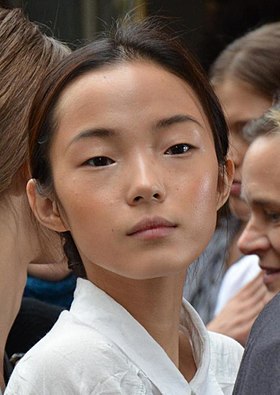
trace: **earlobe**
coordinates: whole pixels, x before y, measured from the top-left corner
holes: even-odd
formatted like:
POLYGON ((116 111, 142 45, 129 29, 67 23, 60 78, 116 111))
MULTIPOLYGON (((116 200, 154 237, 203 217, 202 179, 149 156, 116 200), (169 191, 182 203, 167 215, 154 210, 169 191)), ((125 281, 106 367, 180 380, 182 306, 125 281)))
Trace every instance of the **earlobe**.
POLYGON ((223 169, 223 173, 219 176, 218 190, 218 194, 217 209, 218 210, 224 205, 228 198, 230 193, 230 191, 234 176, 234 164, 232 160, 231 159, 227 159, 225 165, 223 169))
POLYGON ((59 211, 57 205, 56 201, 40 193, 38 189, 37 184, 35 179, 30 179, 27 184, 26 190, 30 206, 35 216, 40 223, 46 227, 57 232, 63 232, 67 230, 64 224, 59 211))

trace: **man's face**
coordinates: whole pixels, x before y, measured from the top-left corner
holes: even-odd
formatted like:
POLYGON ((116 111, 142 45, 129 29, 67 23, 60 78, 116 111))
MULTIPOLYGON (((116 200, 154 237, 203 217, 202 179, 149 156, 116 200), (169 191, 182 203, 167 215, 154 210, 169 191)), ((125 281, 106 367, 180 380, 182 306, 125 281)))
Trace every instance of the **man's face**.
POLYGON ((242 252, 246 254, 257 254, 260 259, 260 265, 264 272, 264 281, 268 289, 273 292, 280 290, 280 163, 279 159, 280 149, 280 136, 278 132, 277 134, 259 137, 251 145, 245 157, 242 174, 243 184, 243 195, 250 208, 250 218, 246 227, 239 240, 239 247, 242 252))

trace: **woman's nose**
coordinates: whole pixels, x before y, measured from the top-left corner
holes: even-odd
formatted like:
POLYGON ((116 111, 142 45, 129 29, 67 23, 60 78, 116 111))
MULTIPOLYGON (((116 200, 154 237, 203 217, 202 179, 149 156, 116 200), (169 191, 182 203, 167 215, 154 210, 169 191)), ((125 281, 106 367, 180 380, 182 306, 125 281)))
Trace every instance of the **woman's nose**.
POLYGON ((261 255, 263 252, 269 248, 269 240, 266 234, 265 235, 265 230, 260 227, 256 226, 250 219, 245 228, 238 241, 238 246, 241 252, 246 255, 251 254, 261 255))
POLYGON ((127 193, 127 198, 128 204, 132 205, 136 205, 144 203, 157 202, 161 202, 165 199, 166 193, 163 180, 164 172, 154 163, 149 162, 142 159, 138 159, 137 161, 130 169, 129 185, 127 193))

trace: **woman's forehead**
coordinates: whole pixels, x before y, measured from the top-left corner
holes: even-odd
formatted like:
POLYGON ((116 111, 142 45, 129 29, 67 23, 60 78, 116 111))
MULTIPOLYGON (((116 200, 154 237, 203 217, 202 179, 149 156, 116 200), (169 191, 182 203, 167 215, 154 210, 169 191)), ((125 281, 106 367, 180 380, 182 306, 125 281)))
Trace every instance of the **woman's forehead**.
POLYGON ((65 88, 61 94, 56 107, 56 115, 59 121, 66 116, 69 116, 82 107, 94 104, 96 111, 100 106, 104 108, 104 114, 108 105, 113 106, 121 111, 126 111, 127 106, 131 107, 137 103, 137 108, 145 110, 153 101, 157 101, 159 109, 167 106, 170 111, 174 109, 179 107, 189 112, 196 117, 201 120, 205 127, 209 128, 209 123, 201 104, 196 94, 187 82, 155 63, 141 60, 137 61, 123 62, 89 71, 73 81, 65 88), (122 102, 124 105, 122 109, 122 102))

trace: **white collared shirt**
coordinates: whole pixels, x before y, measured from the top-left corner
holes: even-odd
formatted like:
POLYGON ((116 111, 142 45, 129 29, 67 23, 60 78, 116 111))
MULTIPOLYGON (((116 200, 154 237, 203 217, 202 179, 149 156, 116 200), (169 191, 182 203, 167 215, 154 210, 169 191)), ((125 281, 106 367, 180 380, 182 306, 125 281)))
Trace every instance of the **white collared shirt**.
POLYGON ((4 395, 118 395, 214 395, 231 394, 243 350, 237 342, 224 336, 208 332, 198 315, 190 305, 184 301, 182 311, 182 328, 190 335, 197 372, 189 384, 161 347, 137 321, 119 304, 104 292, 87 280, 79 279, 70 312, 64 311, 51 331, 24 356, 16 366, 4 395))

